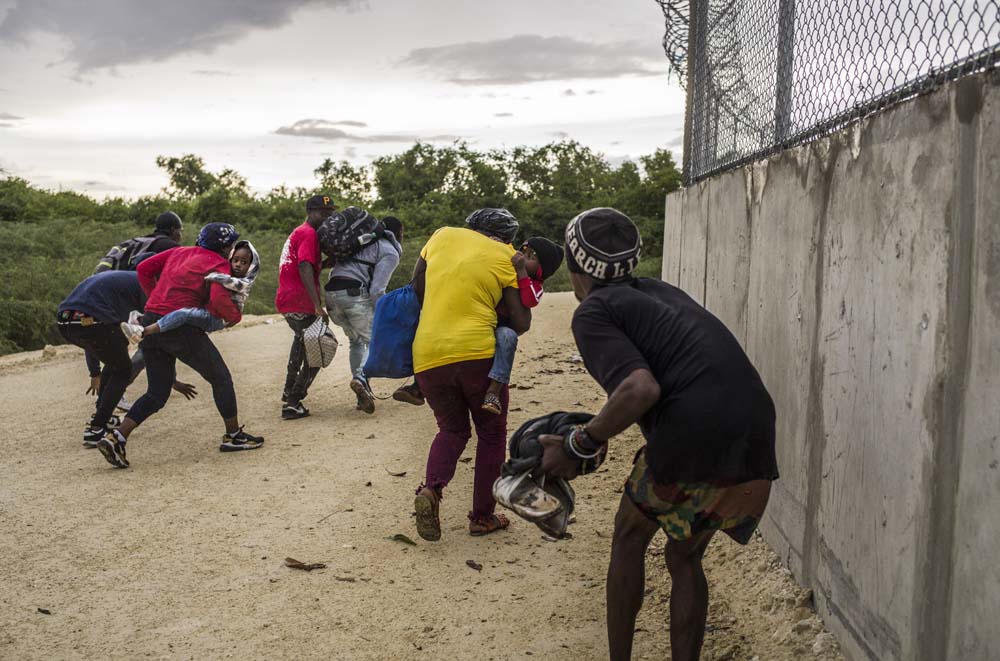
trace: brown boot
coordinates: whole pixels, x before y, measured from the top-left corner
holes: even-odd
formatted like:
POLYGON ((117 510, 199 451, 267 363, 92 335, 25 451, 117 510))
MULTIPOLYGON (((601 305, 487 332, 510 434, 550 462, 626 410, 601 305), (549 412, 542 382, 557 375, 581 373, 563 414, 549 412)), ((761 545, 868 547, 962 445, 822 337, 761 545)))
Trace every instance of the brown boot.
POLYGON ((439 516, 439 504, 442 496, 437 490, 421 485, 418 489, 414 503, 417 531, 420 537, 429 541, 438 541, 441 536, 441 528, 439 516))

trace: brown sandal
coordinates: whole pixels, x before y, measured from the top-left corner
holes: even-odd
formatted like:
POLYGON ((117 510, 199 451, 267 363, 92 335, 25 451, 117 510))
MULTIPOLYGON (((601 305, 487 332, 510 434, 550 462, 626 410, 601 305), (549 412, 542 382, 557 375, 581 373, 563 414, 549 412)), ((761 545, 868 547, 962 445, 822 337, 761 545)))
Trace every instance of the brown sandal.
POLYGON ((441 536, 441 526, 439 516, 439 505, 442 495, 436 490, 421 484, 417 491, 414 503, 414 507, 416 514, 416 523, 418 535, 422 538, 429 541, 438 541, 441 536))
POLYGON ((470 517, 469 531, 471 536, 483 536, 509 527, 510 523, 509 519, 503 514, 493 514, 486 517, 480 518, 474 518, 470 517))
POLYGON ((484 397, 484 401, 481 408, 486 411, 499 416, 502 412, 502 403, 499 396, 495 393, 491 392, 487 392, 484 397))

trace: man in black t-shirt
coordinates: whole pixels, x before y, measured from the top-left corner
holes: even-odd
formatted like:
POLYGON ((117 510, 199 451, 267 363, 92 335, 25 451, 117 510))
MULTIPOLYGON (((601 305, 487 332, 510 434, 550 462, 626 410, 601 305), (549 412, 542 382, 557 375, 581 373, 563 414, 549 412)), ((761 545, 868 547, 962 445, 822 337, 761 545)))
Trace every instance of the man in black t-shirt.
POLYGON ((611 659, 630 659, 635 620, 643 600, 645 551, 658 529, 668 536, 664 557, 672 579, 670 647, 675 661, 699 658, 708 606, 707 582, 700 562, 713 534, 720 529, 742 544, 747 544, 762 515, 770 492, 770 482, 778 477, 774 448, 775 407, 757 372, 726 326, 681 290, 659 280, 632 277, 642 248, 638 230, 628 217, 613 209, 598 208, 582 213, 567 225, 565 251, 575 293, 581 303, 573 317, 572 331, 587 370, 610 396, 604 408, 588 424, 573 429, 565 437, 543 436, 543 472, 556 477, 575 478, 581 461, 598 455, 609 439, 637 422, 648 444, 638 453, 617 513, 607 585, 607 621, 611 659))

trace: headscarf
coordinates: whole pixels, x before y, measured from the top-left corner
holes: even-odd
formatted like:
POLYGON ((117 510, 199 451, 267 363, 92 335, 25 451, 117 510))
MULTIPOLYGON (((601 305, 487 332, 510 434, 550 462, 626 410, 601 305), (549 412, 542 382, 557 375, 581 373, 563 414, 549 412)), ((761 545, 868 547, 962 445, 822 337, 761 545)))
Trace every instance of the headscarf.
POLYGON ((501 208, 484 208, 472 212, 465 220, 466 224, 472 229, 501 240, 505 243, 512 243, 519 228, 518 220, 508 210, 501 208))

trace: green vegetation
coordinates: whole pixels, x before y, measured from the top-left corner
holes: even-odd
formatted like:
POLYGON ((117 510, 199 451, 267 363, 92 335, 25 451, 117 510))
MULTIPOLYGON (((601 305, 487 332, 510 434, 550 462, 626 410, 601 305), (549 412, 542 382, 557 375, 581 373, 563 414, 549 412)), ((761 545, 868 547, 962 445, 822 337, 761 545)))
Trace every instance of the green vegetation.
MULTIPOLYGON (((603 156, 571 140, 542 146, 478 152, 462 143, 442 148, 419 143, 399 154, 383 157, 364 167, 326 160, 315 171, 318 181, 315 189, 279 187, 262 196, 251 193, 244 178, 232 170, 210 173, 198 156, 158 157, 156 163, 167 172, 170 184, 161 194, 130 200, 115 197, 100 202, 79 193, 46 191, 14 176, 0 179, 0 354, 39 348, 62 341, 53 324, 56 306, 88 274, 111 246, 133 236, 149 233, 157 215, 168 207, 185 219, 185 243, 193 243, 198 227, 212 221, 232 222, 262 255, 262 270, 247 305, 247 314, 272 314, 277 281, 277 259, 286 236, 304 217, 304 201, 317 191, 332 194, 341 207, 356 203, 379 215, 395 214, 405 224, 404 258, 391 283, 392 288, 407 282, 421 245, 438 226, 459 225, 470 211, 485 206, 507 207, 521 220, 521 238, 539 234, 560 242, 565 223, 583 209, 611 205, 629 214, 641 228, 645 244, 641 275, 659 276, 662 250, 663 197, 680 186, 680 175, 670 153, 664 149, 614 167, 603 156)), ((563 269, 546 284, 549 291, 569 289, 568 273, 563 269)))

